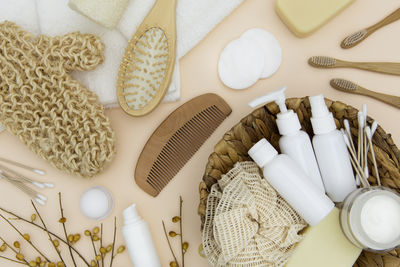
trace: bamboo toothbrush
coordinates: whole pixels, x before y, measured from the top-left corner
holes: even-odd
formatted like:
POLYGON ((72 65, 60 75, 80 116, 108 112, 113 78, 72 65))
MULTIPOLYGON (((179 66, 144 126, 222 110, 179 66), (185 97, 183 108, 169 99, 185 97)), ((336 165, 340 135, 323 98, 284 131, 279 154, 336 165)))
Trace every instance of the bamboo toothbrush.
POLYGON ((386 94, 384 94, 372 91, 360 86, 348 80, 335 78, 330 81, 330 85, 334 88, 341 91, 349 93, 357 94, 361 95, 368 96, 386 103, 395 107, 400 108, 400 97, 395 96, 386 94))
POLYGON ((314 56, 308 59, 308 63, 312 66, 318 68, 355 68, 363 70, 388 74, 396 75, 400 75, 400 63, 390 62, 353 62, 340 60, 332 57, 322 56, 314 56))
POLYGON ((164 97, 170 84, 175 64, 176 56, 176 8, 177 0, 157 0, 150 12, 139 27, 126 48, 119 70, 117 82, 117 93, 119 104, 125 112, 132 116, 143 116, 154 110, 160 103, 164 97))
POLYGON ((361 30, 352 34, 344 39, 341 44, 341 47, 345 49, 353 47, 360 43, 362 41, 366 39, 366 38, 377 30, 387 25, 400 19, 400 8, 399 8, 379 22, 367 28, 361 30))

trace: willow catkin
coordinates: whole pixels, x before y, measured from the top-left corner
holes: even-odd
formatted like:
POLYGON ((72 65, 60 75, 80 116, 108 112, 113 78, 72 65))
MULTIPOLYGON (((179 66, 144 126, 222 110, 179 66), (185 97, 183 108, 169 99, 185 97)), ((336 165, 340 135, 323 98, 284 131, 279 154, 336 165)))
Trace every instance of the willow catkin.
POLYGON ((90 34, 72 33, 62 36, 52 38, 42 35, 35 38, 12 22, 6 21, 0 24, 0 122, 10 132, 14 134, 34 152, 59 169, 78 176, 90 177, 100 172, 113 157, 115 153, 115 136, 109 121, 104 112, 104 107, 98 103, 96 95, 66 73, 73 70, 91 70, 104 61, 104 45, 98 37, 90 34))

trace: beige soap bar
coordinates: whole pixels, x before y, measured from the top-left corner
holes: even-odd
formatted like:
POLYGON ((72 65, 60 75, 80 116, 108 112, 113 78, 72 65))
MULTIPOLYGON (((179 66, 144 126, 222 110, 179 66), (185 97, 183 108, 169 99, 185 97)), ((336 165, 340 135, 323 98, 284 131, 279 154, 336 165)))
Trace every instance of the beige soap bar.
POLYGON ((277 12, 280 17, 293 33, 300 37, 304 37, 312 33, 328 21, 354 1, 355 0, 277 0, 276 7, 277 12))
POLYGON ((112 29, 116 27, 126 8, 130 0, 70 0, 69 3, 70 8, 86 16, 92 20, 108 28, 112 29))
POLYGON ((348 240, 342 232, 339 220, 339 210, 335 207, 332 212, 321 222, 317 225, 313 227, 308 227, 305 232, 305 238, 296 246, 294 253, 290 258, 286 266, 287 267, 348 267, 352 266, 359 256, 362 250, 351 243, 348 240))

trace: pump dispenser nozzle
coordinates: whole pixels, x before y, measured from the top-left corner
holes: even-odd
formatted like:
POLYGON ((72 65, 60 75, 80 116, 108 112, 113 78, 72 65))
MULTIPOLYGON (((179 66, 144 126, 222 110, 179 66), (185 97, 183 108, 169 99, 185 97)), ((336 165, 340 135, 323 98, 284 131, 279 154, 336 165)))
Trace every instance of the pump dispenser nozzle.
POLYGON ((285 92, 287 88, 285 85, 278 90, 263 96, 257 98, 250 102, 248 105, 253 108, 257 106, 262 104, 266 104, 274 101, 278 105, 280 110, 280 114, 277 114, 277 118, 276 122, 278 127, 279 133, 282 135, 287 135, 292 134, 296 132, 301 129, 301 126, 296 113, 292 110, 288 110, 285 103, 286 98, 285 96, 285 92))
POLYGON ((286 98, 285 96, 285 92, 287 88, 285 85, 278 90, 263 96, 257 98, 253 100, 248 104, 250 107, 254 108, 259 105, 269 103, 275 101, 278 106, 279 106, 281 113, 283 113, 287 112, 287 108, 285 102, 286 98))
POLYGON ((325 97, 321 94, 319 95, 309 97, 312 113, 311 121, 314 133, 317 134, 324 134, 332 131, 336 129, 336 127, 332 113, 329 111, 327 107, 324 98, 325 97))

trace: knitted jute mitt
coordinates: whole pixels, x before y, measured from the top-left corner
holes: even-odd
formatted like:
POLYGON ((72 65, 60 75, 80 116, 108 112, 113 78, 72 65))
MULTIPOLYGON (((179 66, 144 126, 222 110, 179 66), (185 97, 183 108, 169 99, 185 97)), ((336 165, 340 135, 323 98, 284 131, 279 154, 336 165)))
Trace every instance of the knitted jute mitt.
POLYGON ((0 24, 0 123, 10 132, 14 134, 33 151, 59 169, 78 176, 90 177, 100 172, 113 157, 115 153, 115 135, 105 114, 103 106, 98 103, 96 95, 70 76, 68 72, 75 70, 85 71, 93 69, 103 61, 104 45, 99 38, 94 35, 76 32, 53 38, 42 35, 34 37, 13 23, 6 21, 0 24))

